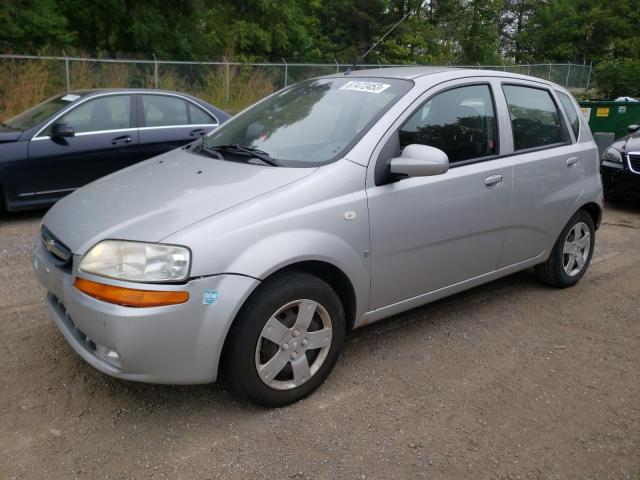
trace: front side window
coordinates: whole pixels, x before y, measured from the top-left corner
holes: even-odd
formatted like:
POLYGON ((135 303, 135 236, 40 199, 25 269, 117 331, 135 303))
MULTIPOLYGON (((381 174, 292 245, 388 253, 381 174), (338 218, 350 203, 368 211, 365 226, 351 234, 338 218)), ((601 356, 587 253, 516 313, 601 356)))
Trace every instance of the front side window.
POLYGON ((33 127, 45 120, 57 112, 70 105, 70 103, 82 97, 76 94, 62 94, 51 98, 10 119, 3 121, 2 125, 15 130, 25 130, 33 127))
POLYGON ((511 85, 504 85, 503 89, 508 106, 513 133, 514 147, 515 151, 547 146, 564 142, 559 113, 550 94, 547 90, 531 87, 511 85))
POLYGON ((187 109, 187 102, 180 98, 171 96, 161 95, 142 95, 142 101, 144 117, 144 125, 147 127, 172 126, 179 125, 189 125, 187 109))
POLYGON ((425 103, 399 130, 400 147, 403 148, 410 144, 421 144, 439 148, 446 153, 451 163, 495 155, 497 154, 497 124, 489 85, 471 85, 448 90, 435 96, 425 103))
POLYGON ((75 108, 56 120, 56 123, 60 123, 70 125, 76 133, 124 129, 131 128, 131 97, 128 95, 117 95, 115 96, 107 96, 89 100, 75 108))
POLYGON ((298 83, 271 96, 221 125, 206 140, 206 147, 213 148, 224 145, 237 145, 259 149, 286 166, 307 167, 326 163, 340 157, 342 153, 368 130, 382 114, 413 86, 413 82, 399 79, 356 77, 346 75, 335 78, 321 78, 298 83))
POLYGON ((580 124, 579 119, 579 115, 572 101, 568 95, 562 92, 556 91, 561 104, 570 123, 576 139, 577 140, 579 136, 580 124))

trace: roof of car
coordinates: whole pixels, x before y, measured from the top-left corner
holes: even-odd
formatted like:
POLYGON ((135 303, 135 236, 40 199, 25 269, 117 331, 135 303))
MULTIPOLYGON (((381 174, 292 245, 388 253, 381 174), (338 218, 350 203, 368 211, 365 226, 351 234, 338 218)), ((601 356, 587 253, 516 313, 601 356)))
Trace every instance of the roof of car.
MULTIPOLYGON (((409 66, 405 67, 384 67, 373 69, 353 70, 348 73, 349 76, 358 77, 369 77, 390 78, 411 79, 426 75, 449 71, 455 70, 454 68, 446 67, 409 66)), ((348 74, 346 72, 342 72, 339 74, 335 74, 335 76, 348 74)))
POLYGON ((68 93, 84 96, 93 94, 106 93, 131 92, 137 92, 160 93, 166 93, 177 94, 192 97, 192 95, 184 93, 167 90, 154 89, 144 88, 96 88, 98 89, 93 89, 73 90, 68 93))
POLYGON ((366 77, 371 78, 394 78, 410 80, 430 75, 442 73, 450 73, 450 79, 475 76, 487 76, 518 79, 533 81, 544 84, 558 86, 550 82, 540 78, 499 70, 489 70, 464 67, 422 66, 409 66, 405 67, 384 67, 372 69, 355 70, 346 72, 336 73, 325 77, 337 77, 346 76, 358 78, 366 77))

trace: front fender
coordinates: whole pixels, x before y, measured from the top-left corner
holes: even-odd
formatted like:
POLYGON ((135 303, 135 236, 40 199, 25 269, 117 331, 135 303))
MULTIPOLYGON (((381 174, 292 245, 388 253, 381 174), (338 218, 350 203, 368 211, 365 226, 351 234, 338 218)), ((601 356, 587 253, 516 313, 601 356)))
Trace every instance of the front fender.
POLYGON ((316 261, 327 263, 341 270, 351 282, 356 296, 356 319, 364 314, 368 306, 369 296, 369 263, 364 250, 359 251, 340 237, 324 232, 312 230, 294 230, 261 239, 232 260, 227 269, 228 272, 239 273, 263 280, 279 270, 301 262, 316 261))

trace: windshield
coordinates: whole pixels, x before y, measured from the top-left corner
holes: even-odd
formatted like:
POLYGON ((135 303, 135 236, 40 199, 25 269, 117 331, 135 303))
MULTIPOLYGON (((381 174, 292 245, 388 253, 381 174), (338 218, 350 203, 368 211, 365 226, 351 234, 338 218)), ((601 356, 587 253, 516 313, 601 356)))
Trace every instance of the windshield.
POLYGON ((73 94, 65 94, 55 96, 10 119, 2 121, 2 125, 16 130, 26 130, 38 124, 80 97, 79 95, 73 94))
MULTIPOLYGON (((205 140, 204 147, 211 149, 231 145, 257 149, 271 157, 280 165, 298 167, 316 166, 334 160, 340 156, 345 149, 359 139, 382 114, 413 86, 412 82, 406 80, 379 78, 345 78, 316 79, 296 84, 275 94, 228 121, 217 129, 205 140)), ((221 151, 225 158, 228 151, 221 151)))

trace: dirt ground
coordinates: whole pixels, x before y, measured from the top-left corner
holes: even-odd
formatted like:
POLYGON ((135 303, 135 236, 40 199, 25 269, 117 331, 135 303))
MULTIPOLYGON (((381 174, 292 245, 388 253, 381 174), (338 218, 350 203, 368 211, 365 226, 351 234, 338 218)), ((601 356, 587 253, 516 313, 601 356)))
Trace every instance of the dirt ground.
POLYGON ((520 273, 354 332, 346 342, 344 353, 328 381, 310 398, 286 408, 268 411, 242 403, 223 385, 175 387, 136 384, 109 378, 84 363, 65 342, 46 312, 43 292, 32 275, 30 249, 42 212, 0 216, 0 348, 0 479, 102 478, 107 479, 149 478, 196 479, 218 478, 325 479, 493 478, 498 479, 640 479, 640 204, 615 204, 607 208, 590 269, 578 286, 560 291, 539 284, 531 272, 520 273))

